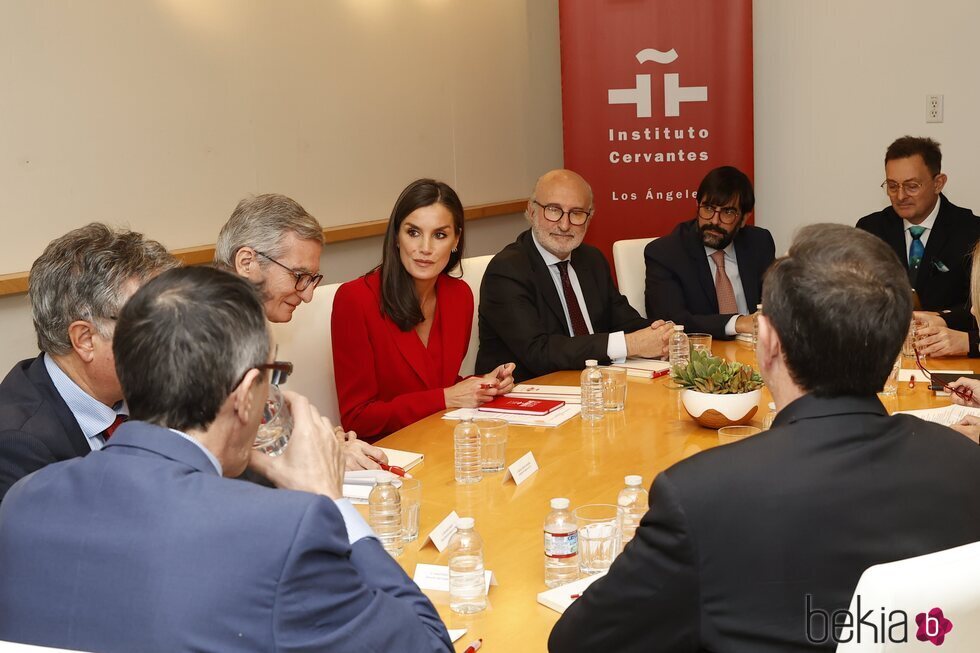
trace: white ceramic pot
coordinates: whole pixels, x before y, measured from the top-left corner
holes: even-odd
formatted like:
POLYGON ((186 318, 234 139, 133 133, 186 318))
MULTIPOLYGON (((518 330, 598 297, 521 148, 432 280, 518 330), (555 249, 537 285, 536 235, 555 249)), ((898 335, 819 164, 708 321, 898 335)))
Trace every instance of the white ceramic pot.
POLYGON ((739 394, 718 394, 704 393, 685 388, 682 392, 682 402, 687 412, 702 426, 715 429, 726 426, 748 424, 757 411, 761 393, 761 389, 739 394))

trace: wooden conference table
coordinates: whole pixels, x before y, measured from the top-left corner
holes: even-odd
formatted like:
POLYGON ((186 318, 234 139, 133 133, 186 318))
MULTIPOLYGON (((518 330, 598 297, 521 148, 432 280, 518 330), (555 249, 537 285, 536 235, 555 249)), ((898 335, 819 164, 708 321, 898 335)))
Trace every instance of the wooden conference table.
MULTIPOLYGON (((449 610, 447 593, 427 592, 449 628, 468 628, 468 632, 455 644, 458 652, 480 636, 487 652, 546 651, 547 638, 559 615, 536 602, 536 595, 546 589, 543 580, 543 524, 552 497, 569 497, 572 508, 589 503, 615 503, 626 474, 640 474, 647 489, 655 475, 678 461, 720 444, 716 431, 699 427, 684 411, 678 390, 672 389, 666 377, 651 379, 628 378, 626 410, 608 414, 595 426, 588 426, 577 417, 556 428, 510 426, 506 457, 507 465, 531 450, 541 469, 518 486, 511 480, 504 482, 505 471, 487 475, 478 484, 463 486, 454 482, 453 431, 456 422, 442 419, 440 412, 382 439, 381 446, 425 453, 425 461, 410 472, 422 481, 422 504, 419 540, 409 544, 397 560, 411 577, 417 563, 448 565, 447 554, 439 554, 431 542, 422 547, 422 539, 454 509, 460 516, 474 516, 477 530, 484 540, 486 569, 493 571, 499 585, 490 588, 488 609, 475 615, 458 615, 449 610)), ((898 397, 882 399, 889 412, 947 405, 949 398, 937 398, 920 379, 913 390, 900 382, 898 397)), ((735 342, 715 342, 714 354, 755 365, 755 353, 749 345, 735 342)), ((557 385, 579 385, 579 372, 565 371, 539 377, 535 383, 557 385)), ((979 365, 967 359, 929 359, 928 369, 980 369, 979 365)), ((760 427, 772 397, 765 388, 753 424, 760 427)), ((914 366, 914 359, 903 358, 903 367, 914 366)))

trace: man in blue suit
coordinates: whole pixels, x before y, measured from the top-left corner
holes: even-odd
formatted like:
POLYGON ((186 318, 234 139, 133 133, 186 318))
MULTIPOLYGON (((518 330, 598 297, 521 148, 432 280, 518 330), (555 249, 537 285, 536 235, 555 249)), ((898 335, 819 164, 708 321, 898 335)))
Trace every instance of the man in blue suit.
POLYGON ((100 454, 48 466, 15 484, 0 508, 0 640, 97 651, 451 651, 451 641, 433 606, 391 558, 341 492, 344 464, 341 446, 330 424, 302 396, 285 392, 295 423, 285 454, 276 458, 251 451, 275 364, 261 301, 248 281, 212 268, 185 268, 165 272, 138 291, 120 313, 113 346, 118 374, 133 419, 121 426, 100 454), (249 463, 283 490, 233 480, 249 463))
POLYGON ((178 266, 178 261, 159 243, 133 231, 113 229, 101 223, 91 223, 53 240, 31 267, 28 292, 40 355, 15 364, 0 385, 0 502, 15 481, 51 463, 82 456, 102 448, 115 427, 127 414, 112 358, 112 335, 119 310, 135 289, 162 270, 178 266))

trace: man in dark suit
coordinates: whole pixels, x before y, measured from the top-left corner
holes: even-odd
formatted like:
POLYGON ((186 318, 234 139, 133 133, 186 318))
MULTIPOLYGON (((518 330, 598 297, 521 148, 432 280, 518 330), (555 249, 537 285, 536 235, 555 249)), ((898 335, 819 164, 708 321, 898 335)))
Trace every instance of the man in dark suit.
POLYGON ((934 356, 963 355, 980 356, 980 343, 975 322, 970 313, 970 271, 973 249, 980 236, 980 221, 970 210, 953 205, 942 193, 947 177, 941 170, 942 154, 938 143, 928 138, 906 136, 896 140, 888 147, 885 157, 886 180, 882 184, 890 200, 890 206, 860 219, 856 226, 881 238, 895 251, 918 297, 923 312, 916 312, 916 320, 923 328, 917 331, 919 353, 934 356))
POLYGON ((710 171, 697 190, 697 214, 693 220, 678 224, 670 234, 649 243, 645 248, 646 272, 646 306, 648 315, 659 315, 685 327, 687 332, 706 332, 719 339, 731 339, 738 333, 752 333, 753 315, 761 299, 763 273, 775 257, 775 247, 771 234, 765 229, 745 224, 754 207, 754 193, 749 178, 735 167, 725 166, 710 171))
POLYGON ((94 222, 52 241, 31 267, 28 291, 40 355, 17 363, 0 385, 0 501, 12 484, 24 476, 51 463, 76 457, 101 449, 112 430, 126 414, 111 352, 114 321, 124 303, 137 287, 161 271, 179 264, 161 244, 128 230, 116 230, 94 222))
POLYGON ((514 378, 517 382, 559 370, 583 368, 589 358, 605 363, 631 356, 654 357, 665 355, 670 326, 659 320, 653 323, 641 317, 614 285, 607 260, 598 249, 582 243, 590 221, 594 218, 592 189, 580 175, 568 170, 554 170, 539 178, 525 212, 531 227, 494 257, 487 268, 481 284, 479 312, 480 346, 476 362, 476 373, 486 373, 503 363, 515 362, 514 378))
POLYGON ((383 548, 368 526, 342 494, 344 462, 341 442, 330 424, 302 396, 284 392, 293 417, 292 435, 283 454, 275 458, 251 450, 269 390, 269 370, 285 367, 271 360, 273 351, 260 297, 248 282, 223 270, 199 267, 166 271, 139 290, 120 312, 114 344, 118 373, 132 415, 99 454, 51 465, 16 483, 0 510, 0 639, 89 651, 125 652, 218 651, 452 651, 448 634, 432 605, 383 548), (236 481, 249 462, 281 490, 236 481))
MULTIPOLYGON (((871 565, 930 553, 980 540, 979 446, 946 427, 905 415, 890 416, 876 396, 901 348, 912 312, 911 290, 892 251, 877 238, 844 225, 816 225, 802 229, 787 256, 774 261, 766 277, 757 351, 759 366, 779 411, 770 431, 690 457, 657 476, 650 491, 650 507, 635 535, 604 578, 597 581, 564 613, 551 634, 548 648, 555 652, 592 651, 721 651, 753 653, 829 650, 861 628, 863 642, 873 637, 869 628, 858 623, 868 609, 878 616, 880 606, 864 605, 860 615, 833 617, 836 625, 849 621, 850 629, 836 630, 829 621, 834 611, 846 611, 860 575, 871 565)), ((906 625, 915 636, 914 614, 906 625)))

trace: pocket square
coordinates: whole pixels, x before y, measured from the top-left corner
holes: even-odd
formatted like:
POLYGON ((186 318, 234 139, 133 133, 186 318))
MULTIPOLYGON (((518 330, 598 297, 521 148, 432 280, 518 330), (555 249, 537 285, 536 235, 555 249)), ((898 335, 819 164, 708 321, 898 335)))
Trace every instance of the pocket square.
POLYGON ((937 270, 942 273, 949 272, 949 268, 940 260, 933 261, 933 265, 937 270))

